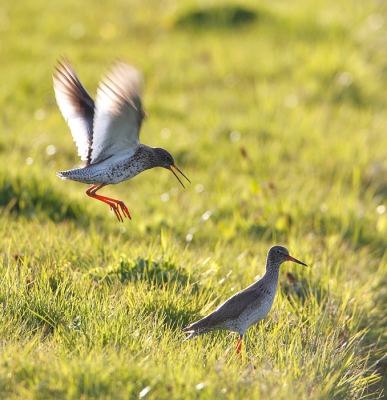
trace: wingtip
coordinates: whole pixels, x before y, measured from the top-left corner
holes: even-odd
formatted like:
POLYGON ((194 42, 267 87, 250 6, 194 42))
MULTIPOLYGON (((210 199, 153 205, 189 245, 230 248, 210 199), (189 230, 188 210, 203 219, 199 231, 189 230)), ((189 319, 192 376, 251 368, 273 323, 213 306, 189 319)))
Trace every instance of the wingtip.
POLYGON ((74 69, 72 65, 69 61, 65 56, 61 56, 61 59, 57 59, 56 65, 52 66, 54 67, 54 72, 53 76, 54 80, 59 78, 58 75, 64 75, 64 71, 68 71, 72 73, 75 73, 74 69))
POLYGON ((107 72, 102 78, 102 82, 112 80, 113 75, 115 78, 122 79, 132 82, 132 88, 137 96, 141 97, 144 91, 145 85, 144 77, 140 69, 135 65, 119 59, 117 59, 111 63, 110 67, 107 72))
POLYGON ((64 55, 62 55, 61 54, 60 59, 57 59, 57 63, 62 66, 68 64, 66 65, 71 65, 71 63, 70 63, 68 58, 64 55))

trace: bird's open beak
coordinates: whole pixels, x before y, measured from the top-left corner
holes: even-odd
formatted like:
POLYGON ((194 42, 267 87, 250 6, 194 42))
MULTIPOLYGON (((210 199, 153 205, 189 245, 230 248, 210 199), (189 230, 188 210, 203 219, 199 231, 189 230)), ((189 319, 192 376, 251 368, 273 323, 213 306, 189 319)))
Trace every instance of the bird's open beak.
POLYGON ((306 266, 308 265, 294 258, 289 255, 288 257, 287 255, 287 260, 290 261, 292 261, 302 265, 306 266))
POLYGON ((178 167, 174 165, 171 165, 169 169, 171 170, 171 171, 175 176, 184 188, 186 187, 184 185, 178 176, 174 171, 172 168, 176 169, 185 179, 187 179, 188 182, 191 183, 190 181, 178 167))

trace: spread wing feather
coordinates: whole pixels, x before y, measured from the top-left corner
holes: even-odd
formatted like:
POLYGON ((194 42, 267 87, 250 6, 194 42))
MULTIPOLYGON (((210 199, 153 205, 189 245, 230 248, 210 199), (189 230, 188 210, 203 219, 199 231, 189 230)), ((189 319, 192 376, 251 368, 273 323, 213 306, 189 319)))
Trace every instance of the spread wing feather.
POLYGON ((109 74, 102 80, 97 91, 96 108, 94 118, 94 128, 93 143, 91 157, 91 164, 100 162, 116 154, 134 152, 139 143, 139 132, 144 114, 141 105, 141 94, 143 87, 143 79, 141 74, 137 69, 122 62, 117 62, 113 67, 109 74))
POLYGON ((84 87, 79 80, 73 68, 69 62, 65 61, 59 64, 59 68, 56 68, 56 75, 53 76, 55 96, 59 107, 63 116, 70 128, 74 140, 78 149, 78 154, 86 165, 90 165, 93 137, 94 102, 84 87))

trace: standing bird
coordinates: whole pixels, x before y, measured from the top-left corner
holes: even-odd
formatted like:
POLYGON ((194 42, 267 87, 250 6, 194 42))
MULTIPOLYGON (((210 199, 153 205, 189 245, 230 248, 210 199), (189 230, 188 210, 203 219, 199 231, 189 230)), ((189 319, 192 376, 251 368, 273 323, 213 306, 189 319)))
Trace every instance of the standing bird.
POLYGON ((236 348, 236 352, 240 353, 244 334, 249 327, 265 318, 271 309, 277 289, 280 265, 286 261, 292 261, 306 266, 306 264, 290 256, 288 250, 284 247, 277 245, 270 248, 268 252, 266 264, 266 271, 263 277, 248 287, 232 296, 218 307, 215 311, 205 317, 183 329, 184 332, 190 333, 186 340, 202 333, 223 329, 238 333, 239 337, 236 348))
POLYGON ((100 82, 95 103, 79 80, 69 61, 65 61, 56 68, 56 73, 53 77, 56 100, 62 114, 69 126, 74 140, 78 149, 78 154, 84 163, 82 167, 66 171, 56 172, 58 177, 92 185, 86 192, 87 195, 108 204, 115 214, 118 220, 123 222, 122 214, 131 219, 129 211, 122 201, 96 194, 96 192, 106 185, 119 183, 132 178, 144 170, 156 167, 161 167, 171 170, 184 188, 184 186, 172 167, 190 181, 177 167, 171 154, 162 148, 153 148, 140 143, 139 138, 139 132, 143 118, 146 114, 141 105, 141 94, 143 86, 143 79, 141 73, 135 68, 122 62, 116 62, 108 75, 100 82))

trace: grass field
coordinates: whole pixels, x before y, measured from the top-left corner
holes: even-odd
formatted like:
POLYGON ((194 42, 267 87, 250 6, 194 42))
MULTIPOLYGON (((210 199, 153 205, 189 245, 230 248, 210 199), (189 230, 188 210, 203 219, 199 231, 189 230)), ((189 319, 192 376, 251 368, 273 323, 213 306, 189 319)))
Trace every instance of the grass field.
POLYGON ((383 2, 345 1, 204 1, 146 0, 70 1, 62 2, 4 0, 0 6, 0 163, 0 283, 0 398, 9 399, 260 399, 374 399, 382 397, 387 367, 387 209, 387 7, 383 2), (82 82, 94 97, 100 77, 117 57, 139 66, 145 77, 144 106, 149 115, 142 128, 141 139, 147 145, 167 148, 192 183, 183 189, 168 171, 153 168, 128 182, 104 188, 100 193, 121 199, 127 204, 133 219, 120 224, 106 205, 85 196, 86 185, 58 179, 54 172, 71 168, 79 163, 70 133, 55 102, 52 85, 53 66, 62 55, 73 63, 82 82), (269 316, 246 332, 242 363, 234 353, 237 336, 222 331, 185 342, 181 328, 201 317, 264 273, 266 252, 273 243, 285 245, 293 256, 307 263, 309 267, 286 263, 281 267, 279 290, 269 316))

